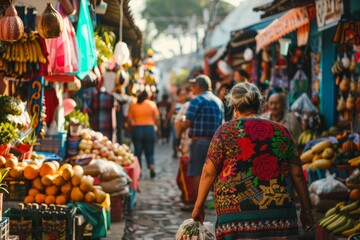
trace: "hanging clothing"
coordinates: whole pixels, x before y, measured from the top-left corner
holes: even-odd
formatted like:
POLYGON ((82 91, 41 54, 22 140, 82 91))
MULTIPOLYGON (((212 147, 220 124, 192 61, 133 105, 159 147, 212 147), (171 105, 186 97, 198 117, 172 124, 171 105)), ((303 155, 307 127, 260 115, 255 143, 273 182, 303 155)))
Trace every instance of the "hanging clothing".
POLYGON ((105 91, 95 90, 89 94, 89 105, 87 110, 89 115, 90 123, 92 129, 100 132, 111 140, 112 140, 113 132, 114 128, 113 127, 113 119, 112 115, 114 104, 114 97, 105 91))
POLYGON ((46 112, 46 123, 48 128, 54 119, 56 108, 58 107, 59 103, 58 96, 57 98, 56 92, 54 88, 45 88, 44 93, 45 102, 46 112))

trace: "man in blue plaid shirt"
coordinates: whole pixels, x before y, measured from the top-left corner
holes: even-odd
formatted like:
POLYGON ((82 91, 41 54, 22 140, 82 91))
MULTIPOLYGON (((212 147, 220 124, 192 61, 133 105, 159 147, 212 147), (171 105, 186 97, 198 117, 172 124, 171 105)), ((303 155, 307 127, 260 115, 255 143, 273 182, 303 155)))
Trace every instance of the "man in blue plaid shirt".
MULTIPOLYGON (((203 165, 205 161, 208 149, 213 135, 217 129, 224 121, 224 106, 222 101, 212 93, 212 87, 211 80, 205 75, 200 75, 190 81, 193 93, 196 97, 191 100, 186 113, 186 118, 182 125, 182 132, 189 127, 189 137, 191 138, 192 142, 190 147, 188 176, 193 180, 194 186, 195 196, 197 196, 198 188, 202 171, 203 165)), ((180 139, 177 139, 177 143, 180 144, 180 139)))

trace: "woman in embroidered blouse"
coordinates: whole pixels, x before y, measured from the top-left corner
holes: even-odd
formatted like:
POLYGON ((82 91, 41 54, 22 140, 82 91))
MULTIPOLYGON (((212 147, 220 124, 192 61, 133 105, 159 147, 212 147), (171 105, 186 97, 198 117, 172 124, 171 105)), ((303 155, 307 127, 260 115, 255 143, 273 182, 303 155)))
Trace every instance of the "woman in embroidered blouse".
POLYGON ((200 188, 192 215, 193 220, 204 222, 204 204, 210 188, 214 185, 215 205, 217 214, 216 229, 216 239, 297 239, 298 232, 297 217, 294 196, 294 188, 297 193, 301 205, 300 218, 303 227, 307 232, 313 225, 313 219, 311 211, 311 205, 306 182, 302 170, 301 162, 296 151, 296 145, 287 128, 278 123, 262 118, 257 115, 262 100, 262 96, 256 86, 250 83, 245 82, 236 84, 227 96, 228 103, 234 107, 234 119, 225 123, 219 127, 212 139, 200 180, 200 188))

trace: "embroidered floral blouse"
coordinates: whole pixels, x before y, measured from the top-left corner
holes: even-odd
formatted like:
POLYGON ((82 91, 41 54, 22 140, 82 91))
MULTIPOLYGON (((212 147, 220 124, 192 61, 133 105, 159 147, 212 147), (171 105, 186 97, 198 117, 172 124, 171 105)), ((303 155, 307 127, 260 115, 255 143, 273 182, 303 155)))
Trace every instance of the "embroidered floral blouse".
POLYGON ((237 119, 224 123, 216 132, 210 145, 207 157, 207 161, 212 161, 216 168, 218 173, 214 183, 215 207, 218 215, 233 213, 237 213, 250 210, 269 209, 290 208, 294 207, 293 190, 291 179, 289 172, 289 161, 295 161, 296 145, 288 130, 283 125, 261 118, 249 118, 245 119, 237 119))

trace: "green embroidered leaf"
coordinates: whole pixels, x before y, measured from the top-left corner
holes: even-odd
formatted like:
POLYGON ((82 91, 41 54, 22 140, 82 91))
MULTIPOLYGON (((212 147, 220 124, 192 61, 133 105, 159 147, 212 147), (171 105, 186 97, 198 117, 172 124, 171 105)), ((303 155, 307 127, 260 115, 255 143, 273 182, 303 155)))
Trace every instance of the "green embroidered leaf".
POLYGON ((253 181, 254 186, 258 186, 259 182, 258 184, 258 176, 256 176, 253 181))
POLYGON ((250 167, 246 174, 246 178, 251 176, 252 175, 252 171, 250 167))

